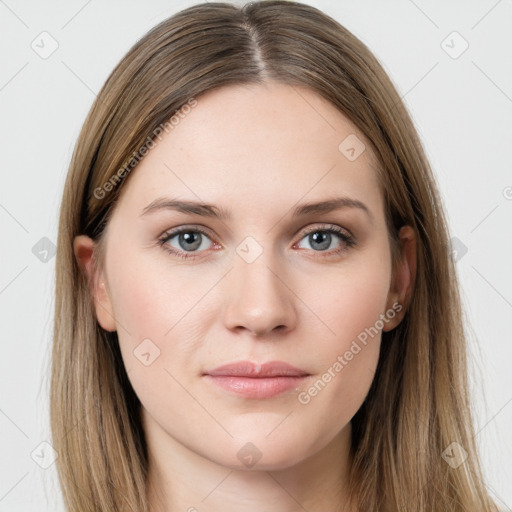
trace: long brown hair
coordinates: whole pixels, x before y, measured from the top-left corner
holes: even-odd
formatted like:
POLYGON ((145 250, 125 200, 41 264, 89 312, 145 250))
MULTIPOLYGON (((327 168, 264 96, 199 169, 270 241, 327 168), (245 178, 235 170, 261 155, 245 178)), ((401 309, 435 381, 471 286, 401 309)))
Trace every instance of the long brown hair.
POLYGON ((389 236, 394 241, 401 225, 413 226, 417 239, 417 268, 414 292, 405 317, 397 328, 383 334, 379 364, 369 394, 352 421, 353 468, 350 487, 362 510, 485 512, 496 510, 485 488, 477 456, 468 394, 466 346, 456 272, 450 255, 446 221, 434 179, 415 128, 393 84, 369 49, 339 23, 311 6, 283 0, 271 0, 238 7, 225 3, 206 3, 187 8, 159 24, 137 42, 112 72, 96 99, 85 122, 75 148, 65 186, 60 216, 56 270, 56 297, 51 382, 51 428, 65 504, 70 512, 148 512, 146 481, 149 460, 139 414, 140 405, 123 367, 116 333, 103 330, 97 322, 88 282, 73 254, 73 237, 85 233, 100 243, 97 264, 102 265, 101 240, 117 199, 138 161, 138 152, 188 100, 223 85, 258 83, 271 80, 310 88, 336 106, 368 139, 379 162, 378 174, 384 195, 389 236), (460 465, 449 464, 444 454, 451 445, 468 456, 460 465))

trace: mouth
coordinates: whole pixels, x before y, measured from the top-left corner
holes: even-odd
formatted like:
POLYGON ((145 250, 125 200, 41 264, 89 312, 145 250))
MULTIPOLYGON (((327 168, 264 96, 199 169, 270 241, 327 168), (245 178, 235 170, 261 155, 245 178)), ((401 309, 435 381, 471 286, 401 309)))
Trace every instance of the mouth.
POLYGON ((305 371, 280 361, 273 361, 265 363, 255 363, 248 361, 241 361, 227 364, 205 372, 201 376, 214 385, 230 393, 249 398, 258 399, 269 398, 281 394, 302 384, 310 374, 305 371))

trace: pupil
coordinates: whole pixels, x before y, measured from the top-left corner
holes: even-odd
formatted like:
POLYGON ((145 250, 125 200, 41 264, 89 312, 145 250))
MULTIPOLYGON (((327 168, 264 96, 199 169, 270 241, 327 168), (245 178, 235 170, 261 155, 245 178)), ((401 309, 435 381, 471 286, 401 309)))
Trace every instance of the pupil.
POLYGON ((310 245, 314 248, 314 244, 319 244, 316 248, 320 250, 325 250, 330 246, 331 238, 331 234, 326 232, 315 232, 309 236, 310 245))
POLYGON ((186 250, 192 250, 197 249, 200 245, 200 238, 199 233, 190 232, 180 233, 179 239, 180 245, 186 250))

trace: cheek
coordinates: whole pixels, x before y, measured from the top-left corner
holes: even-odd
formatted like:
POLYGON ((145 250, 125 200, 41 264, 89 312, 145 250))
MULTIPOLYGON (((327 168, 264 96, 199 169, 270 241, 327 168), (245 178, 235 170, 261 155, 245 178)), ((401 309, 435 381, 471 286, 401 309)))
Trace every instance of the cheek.
POLYGON ((321 272, 317 272, 313 284, 309 279, 301 284, 300 291, 305 302, 312 305, 312 309, 327 328, 322 330, 325 334, 325 340, 332 340, 326 344, 337 350, 341 350, 364 330, 373 326, 381 314, 385 312, 391 277, 391 264, 390 257, 384 243, 354 256, 339 265, 328 268, 321 272))
POLYGON ((139 393, 139 386, 147 386, 147 377, 150 372, 154 379, 154 370, 161 358, 164 335, 169 328, 170 316, 167 311, 169 305, 165 298, 165 293, 157 281, 158 273, 157 269, 144 264, 143 260, 135 255, 113 250, 109 255, 108 280, 113 313, 115 318, 120 348, 126 370, 132 383, 137 382, 135 389, 139 393))
POLYGON ((209 303, 205 298, 219 276, 201 273, 198 266, 196 274, 188 268, 170 265, 163 259, 158 265, 144 254, 129 257, 125 255, 112 253, 111 260, 118 263, 109 267, 109 283, 120 348, 125 368, 134 389, 143 403, 149 405, 159 396, 154 390, 164 390, 177 385, 171 375, 176 375, 180 383, 185 384, 194 376, 182 371, 190 367, 214 316, 207 308, 209 303))
POLYGON ((118 265, 111 269, 109 281, 112 288, 112 304, 115 317, 122 330, 128 333, 133 342, 147 338, 151 338, 158 344, 162 343, 186 325, 190 315, 201 309, 201 300, 216 281, 217 276, 201 273, 198 266, 196 274, 193 269, 168 264, 164 259, 156 261, 142 254, 140 257, 120 259, 118 265))
POLYGON ((325 334, 318 338, 315 348, 319 371, 311 385, 298 396, 299 402, 315 416, 323 410, 329 410, 333 421, 331 425, 333 429, 347 423, 360 407, 372 383, 380 352, 381 333, 383 325, 382 314, 386 318, 386 306, 390 280, 391 264, 383 245, 383 251, 376 250, 342 267, 338 270, 316 280, 316 293, 304 288, 303 293, 308 295, 308 302, 313 305, 316 314, 329 329, 321 329, 325 334))
POLYGON ((119 326, 118 332, 128 334, 134 343, 145 338, 158 340, 169 327, 168 301, 163 290, 156 285, 151 273, 140 270, 134 272, 126 270, 120 265, 116 270, 112 295, 112 304, 116 321, 119 326))

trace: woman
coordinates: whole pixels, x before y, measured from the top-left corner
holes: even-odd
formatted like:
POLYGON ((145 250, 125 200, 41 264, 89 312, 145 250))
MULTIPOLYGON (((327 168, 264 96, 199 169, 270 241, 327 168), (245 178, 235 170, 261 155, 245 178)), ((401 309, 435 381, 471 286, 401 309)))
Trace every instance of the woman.
POLYGON ((59 229, 51 407, 53 440, 66 504, 69 511, 263 510, 496 511, 484 485, 473 439, 466 379, 465 342, 457 283, 448 245, 447 226, 434 180, 415 129, 393 85, 371 52, 345 28, 313 7, 287 1, 265 1, 239 8, 228 4, 201 4, 182 11, 155 27, 133 47, 114 70, 96 100, 79 136, 64 190, 59 229))

